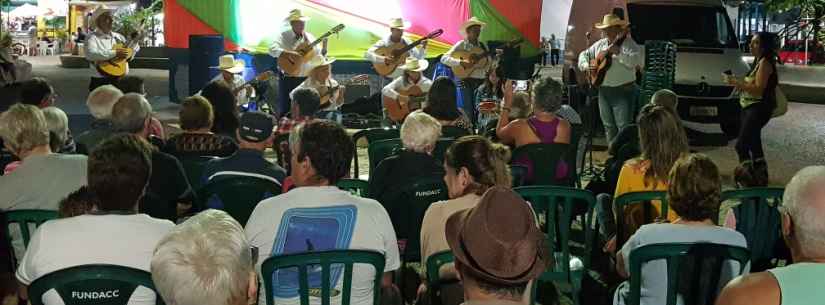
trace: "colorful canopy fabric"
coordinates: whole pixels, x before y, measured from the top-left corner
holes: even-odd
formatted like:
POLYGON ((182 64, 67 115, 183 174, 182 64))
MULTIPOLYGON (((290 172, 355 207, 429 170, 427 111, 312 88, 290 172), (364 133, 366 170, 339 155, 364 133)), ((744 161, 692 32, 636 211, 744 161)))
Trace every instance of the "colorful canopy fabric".
POLYGON ((306 29, 318 37, 337 24, 345 24, 347 29, 330 38, 328 55, 341 59, 363 59, 363 54, 375 41, 388 35, 387 21, 393 17, 402 17, 412 23, 407 35, 413 40, 441 27, 445 34, 429 43, 428 56, 436 56, 445 52, 454 43, 462 38, 459 32, 460 25, 471 16, 476 16, 488 24, 481 36, 482 41, 498 40, 506 41, 522 37, 525 41, 521 46, 523 56, 533 55, 538 51, 541 9, 541 0, 292 0, 232 0, 214 1, 192 0, 165 0, 165 39, 168 47, 187 48, 189 34, 221 34, 225 37, 227 49, 245 48, 253 52, 266 52, 276 36, 289 26, 284 20, 289 10, 298 8, 311 17, 306 29))

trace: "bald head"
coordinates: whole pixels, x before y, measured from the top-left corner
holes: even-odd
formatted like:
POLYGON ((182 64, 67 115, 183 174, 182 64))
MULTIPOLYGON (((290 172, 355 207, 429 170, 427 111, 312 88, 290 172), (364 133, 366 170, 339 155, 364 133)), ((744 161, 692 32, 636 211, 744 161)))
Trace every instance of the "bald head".
POLYGON ((116 131, 130 133, 139 133, 145 131, 148 119, 152 111, 151 106, 143 95, 132 93, 121 96, 113 107, 111 116, 113 125, 116 131))
POLYGON ((783 226, 783 231, 787 237, 792 229, 801 255, 808 257, 825 257, 825 221, 821 221, 825 218, 825 166, 809 166, 799 171, 786 186, 783 201, 783 206, 793 224, 792 228, 787 225, 783 226))

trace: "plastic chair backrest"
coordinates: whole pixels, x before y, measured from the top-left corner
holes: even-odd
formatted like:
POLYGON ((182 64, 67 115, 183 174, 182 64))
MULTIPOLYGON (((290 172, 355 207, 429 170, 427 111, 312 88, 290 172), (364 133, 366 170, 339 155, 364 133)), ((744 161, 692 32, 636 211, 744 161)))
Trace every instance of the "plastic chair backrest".
POLYGON ((204 167, 205 164, 211 160, 218 158, 214 156, 189 156, 187 157, 183 157, 179 159, 183 167, 185 173, 190 184, 193 189, 198 189, 202 184, 204 180, 202 176, 204 167))
POLYGON ((432 304, 437 304, 437 300, 438 292, 443 283, 452 282, 457 281, 454 279, 445 281, 440 278, 440 270, 443 266, 454 262, 454 256, 451 250, 440 251, 429 256, 426 261, 426 276, 428 288, 428 294, 432 304))
POLYGON ((27 248, 32 234, 29 225, 34 223, 35 227, 38 227, 48 220, 56 219, 58 216, 58 212, 53 210, 24 209, 20 210, 12 210, 4 212, 5 220, 5 226, 6 236, 9 242, 13 241, 10 233, 9 226, 15 223, 19 225, 24 247, 27 248))
POLYGON ((375 168, 380 162, 386 158, 394 155, 402 149, 403 149, 403 145, 400 139, 396 138, 392 139, 379 140, 374 142, 370 142, 368 148, 369 170, 371 174, 375 168))
MULTIPOLYGON (((571 145, 570 144, 550 143, 538 143, 524 145, 516 148, 513 152, 511 160, 520 160, 524 155, 533 163, 533 176, 531 180, 525 182, 526 185, 557 185, 572 186, 566 178, 556 179, 556 169, 559 162, 565 159, 565 155, 571 145)), ((570 168, 575 164, 568 164, 569 170, 575 170, 570 168)))
POLYGON ((781 215, 778 208, 782 205, 784 188, 752 188, 737 190, 731 190, 723 192, 721 197, 723 202, 730 200, 737 201, 741 203, 731 208, 736 217, 736 230, 744 235, 747 241, 748 247, 751 252, 752 272, 758 272, 765 268, 775 267, 770 261, 777 256, 775 252, 775 244, 783 242, 781 232, 781 215))
POLYGON ((439 138, 436 143, 436 145, 433 151, 433 156, 439 163, 437 164, 442 164, 447 150, 456 140, 456 138, 439 138))
MULTIPOLYGON (((54 289, 66 305, 97 304, 126 304, 137 287, 141 286, 151 289, 157 293, 149 272, 142 270, 123 266, 100 264, 90 264, 71 267, 52 272, 41 277, 32 282, 28 289, 30 302, 34 305, 44 305, 42 298, 47 291, 54 289)), ((157 295, 155 304, 163 304, 162 299, 157 295)))
POLYGON ((416 261, 420 260, 420 233, 424 215, 426 211, 432 203, 448 199, 448 190, 442 178, 425 178, 407 186, 389 192, 385 198, 381 203, 389 215, 393 225, 398 240, 406 240, 402 255, 405 261, 416 261))
POLYGON ((713 304, 719 290, 726 283, 720 283, 724 264, 728 259, 739 263, 738 274, 732 274, 730 279, 744 272, 748 266, 750 255, 746 248, 734 246, 709 243, 664 243, 646 245, 631 251, 629 259, 630 289, 625 305, 640 305, 642 277, 642 268, 645 263, 655 260, 664 259, 667 265, 667 305, 676 305, 679 287, 689 285, 691 291, 680 295, 685 298, 685 304, 713 304), (684 267, 685 263, 682 259, 689 257, 697 259, 692 268, 684 267), (710 257, 718 260, 709 268, 704 268, 710 257), (682 281, 689 277, 689 284, 682 281))
MULTIPOLYGON (((583 227, 585 239, 585 248, 581 256, 585 267, 589 266, 590 249, 594 235, 593 225, 594 217, 594 210, 596 202, 595 196, 591 191, 559 186, 524 186, 513 189, 526 201, 530 203, 538 218, 542 228, 547 237, 550 253, 560 252, 560 256, 554 257, 561 262, 557 263, 569 279, 570 269, 569 261, 571 253, 569 245, 572 221, 575 211, 583 205, 585 209, 583 227)), ((547 271, 539 278, 544 278, 548 275, 547 271)))
POLYGON ((526 175, 528 170, 526 166, 522 165, 510 165, 510 170, 512 178, 512 187, 517 187, 522 186, 524 185, 525 175, 526 175))
POLYGON ((441 137, 448 138, 452 138, 457 139, 461 137, 466 136, 471 134, 469 130, 456 126, 442 126, 441 131, 441 137))
MULTIPOLYGON (((367 129, 361 130, 352 135, 353 142, 358 145, 359 140, 363 138, 367 140, 367 145, 376 141, 389 139, 400 138, 400 133, 399 129, 391 128, 371 128, 367 129)), ((359 177, 359 164, 357 154, 356 154, 354 162, 353 171, 354 172, 353 177, 359 177)))
POLYGON ((579 168, 578 164, 579 156, 579 147, 580 141, 584 132, 583 128, 581 124, 573 124, 571 131, 571 139, 569 147, 564 155, 564 159, 568 165, 568 179, 570 180, 565 183, 569 186, 581 187, 581 181, 577 171, 579 168))
POLYGON ((666 217, 669 209, 666 192, 662 191, 645 191, 643 192, 637 192, 625 193, 614 199, 613 204, 616 217, 616 249, 620 249, 626 241, 626 236, 632 235, 633 232, 624 232, 626 227, 624 211, 627 206, 635 204, 643 204, 644 219, 646 223, 651 223, 655 221, 652 216, 649 202, 656 200, 661 202, 661 217, 666 217))
POLYGON ((338 188, 347 191, 356 196, 367 198, 369 195, 368 191, 369 187, 369 182, 364 180, 358 179, 352 179, 346 178, 348 179, 343 179, 339 180, 336 184, 338 188))
POLYGON ((199 207, 212 208, 223 210, 237 220, 241 225, 245 225, 257 204, 263 200, 280 194, 282 189, 280 185, 267 179, 247 176, 233 176, 228 177, 224 176, 215 177, 202 187, 198 192, 199 207))
POLYGON ((261 270, 266 292, 266 305, 274 305, 274 293, 293 294, 295 287, 290 285, 297 281, 298 293, 301 305, 309 305, 310 289, 316 289, 320 288, 322 305, 329 305, 333 289, 336 284, 329 280, 332 276, 336 282, 343 276, 341 305, 350 305, 352 287, 353 265, 357 263, 373 265, 375 272, 373 291, 373 304, 379 304, 381 293, 381 282, 385 265, 384 255, 376 251, 362 250, 330 250, 325 251, 291 254, 269 257, 262 263, 261 270), (278 279, 279 274, 285 278, 278 279), (310 274, 309 268, 314 269, 310 274), (320 268, 320 272, 316 271, 320 268))

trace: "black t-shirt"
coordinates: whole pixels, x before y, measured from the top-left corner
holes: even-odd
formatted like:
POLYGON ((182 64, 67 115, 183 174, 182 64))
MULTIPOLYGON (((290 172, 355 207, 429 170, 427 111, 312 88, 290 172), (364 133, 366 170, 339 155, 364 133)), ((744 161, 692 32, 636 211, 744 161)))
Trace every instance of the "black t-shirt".
POLYGON ((381 201, 388 191, 404 186, 408 185, 422 178, 443 178, 445 173, 443 166, 431 155, 405 150, 396 155, 388 157, 379 163, 370 175, 369 186, 370 197, 381 201))
POLYGON ((177 203, 185 201, 191 198, 191 189, 183 168, 181 163, 174 156, 158 151, 153 151, 152 156, 152 174, 145 195, 142 199, 140 205, 140 212, 145 213, 152 217, 170 220, 174 222, 177 218, 177 203))

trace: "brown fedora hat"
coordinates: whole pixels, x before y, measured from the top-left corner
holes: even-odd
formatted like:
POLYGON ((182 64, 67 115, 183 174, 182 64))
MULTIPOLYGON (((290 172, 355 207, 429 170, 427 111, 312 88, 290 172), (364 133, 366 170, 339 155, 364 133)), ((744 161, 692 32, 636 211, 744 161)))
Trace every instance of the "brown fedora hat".
POLYGON ((446 224, 446 233, 447 241, 456 259, 476 276, 495 283, 510 284, 524 283, 536 278, 543 273, 551 261, 545 236, 537 227, 535 214, 527 203, 516 193, 509 189, 501 187, 493 187, 487 190, 476 207, 458 212, 449 217, 446 224))

